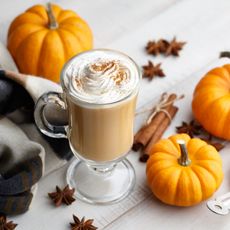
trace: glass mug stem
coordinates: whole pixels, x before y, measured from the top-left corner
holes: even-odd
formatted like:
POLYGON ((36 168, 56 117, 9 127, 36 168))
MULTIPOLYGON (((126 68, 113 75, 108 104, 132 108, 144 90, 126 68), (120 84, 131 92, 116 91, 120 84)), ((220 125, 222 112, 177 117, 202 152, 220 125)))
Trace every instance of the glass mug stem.
POLYGON ((93 171, 93 173, 95 173, 100 176, 108 176, 112 173, 116 166, 116 163, 113 163, 113 164, 102 166, 95 166, 88 164, 86 165, 90 168, 88 169, 93 171))

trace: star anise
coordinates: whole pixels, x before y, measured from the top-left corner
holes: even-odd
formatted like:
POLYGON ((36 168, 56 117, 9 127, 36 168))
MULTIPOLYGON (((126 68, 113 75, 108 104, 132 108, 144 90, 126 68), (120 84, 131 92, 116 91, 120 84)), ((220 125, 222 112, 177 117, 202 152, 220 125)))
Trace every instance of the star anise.
POLYGON ((143 70, 143 77, 148 78, 150 80, 152 80, 155 76, 164 77, 165 75, 162 69, 161 68, 161 63, 159 63, 155 65, 150 61, 148 61, 148 65, 142 66, 143 70))
POLYGON ((76 200, 73 197, 73 195, 75 191, 74 187, 73 189, 68 188, 70 187, 69 186, 68 184, 62 191, 57 185, 56 188, 56 192, 48 193, 49 196, 53 201, 57 207, 61 205, 63 203, 67 205, 69 205, 76 200))
POLYGON ((0 217, 0 230, 12 230, 16 228, 17 224, 13 223, 13 221, 11 221, 7 222, 7 220, 6 216, 2 215, 0 217))
POLYGON ((202 140, 204 140, 207 144, 211 145, 216 148, 217 151, 219 151, 225 147, 222 143, 212 141, 213 137, 210 133, 208 136, 208 138, 202 138, 202 140))
POLYGON ((194 121, 196 120, 192 120, 192 121, 189 122, 191 123, 187 123, 183 121, 181 126, 176 127, 177 131, 177 133, 186 133, 190 135, 190 137, 193 137, 195 135, 199 135, 201 133, 202 127, 203 126, 201 126, 194 121))
POLYGON ((70 223, 71 227, 72 230, 95 230, 98 228, 92 225, 94 220, 92 219, 85 220, 85 217, 84 217, 80 220, 77 216, 73 215, 73 217, 74 223, 70 223))
POLYGON ((140 162, 146 163, 149 158, 149 155, 144 153, 144 154, 141 155, 139 159, 140 162))
POLYGON ((159 39, 156 43, 156 41, 149 41, 146 46, 146 50, 148 54, 151 54, 155 56, 161 53, 162 53, 166 52, 168 45, 169 47, 169 42, 167 40, 163 39, 159 39))
POLYGON ((176 41, 176 37, 174 37, 172 41, 169 44, 165 52, 166 57, 167 56, 171 55, 175 56, 179 56, 179 51, 182 50, 183 46, 187 43, 185 42, 180 42, 176 41))
POLYGON ((145 47, 148 54, 151 54, 155 56, 159 54, 160 52, 159 47, 157 43, 158 42, 153 41, 149 41, 146 46, 147 47, 145 47))
POLYGON ((161 40, 158 40, 159 51, 162 53, 165 53, 168 48, 170 44, 168 41, 164 39, 159 39, 161 40))

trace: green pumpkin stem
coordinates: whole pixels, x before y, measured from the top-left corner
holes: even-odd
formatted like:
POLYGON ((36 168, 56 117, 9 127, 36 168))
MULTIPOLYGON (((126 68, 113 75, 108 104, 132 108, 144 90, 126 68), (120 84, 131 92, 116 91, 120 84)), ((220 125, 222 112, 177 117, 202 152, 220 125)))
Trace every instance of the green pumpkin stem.
POLYGON ((49 28, 52 29, 56 29, 58 28, 58 24, 56 19, 55 18, 52 7, 52 5, 49 1, 49 3, 47 3, 47 11, 49 22, 49 28))
POLYGON ((179 144, 180 148, 181 156, 178 160, 179 164, 183 166, 187 166, 190 165, 191 161, 188 156, 188 153, 185 142, 184 140, 178 140, 177 143, 179 144))

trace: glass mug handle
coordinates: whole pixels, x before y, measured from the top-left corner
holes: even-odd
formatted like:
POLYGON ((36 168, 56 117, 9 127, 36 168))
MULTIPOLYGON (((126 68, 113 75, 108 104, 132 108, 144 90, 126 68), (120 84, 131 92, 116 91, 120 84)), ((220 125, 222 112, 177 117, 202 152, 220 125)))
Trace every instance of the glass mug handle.
POLYGON ((44 94, 37 100, 35 107, 34 114, 35 123, 39 130, 45 135, 54 138, 67 138, 68 118, 68 112, 66 108, 66 105, 63 99, 63 94, 61 93, 53 92, 49 92, 44 94))

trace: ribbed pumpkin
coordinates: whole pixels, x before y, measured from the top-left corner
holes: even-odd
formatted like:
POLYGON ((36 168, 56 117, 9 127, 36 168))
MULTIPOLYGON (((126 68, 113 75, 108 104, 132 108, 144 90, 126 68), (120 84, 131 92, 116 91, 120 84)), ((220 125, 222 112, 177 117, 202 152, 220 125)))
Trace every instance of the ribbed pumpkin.
POLYGON ((47 8, 42 5, 35 5, 22 14, 15 18, 15 19, 11 24, 8 33, 8 48, 16 63, 21 73, 31 74, 45 77, 56 82, 59 82, 61 69, 66 61, 75 55, 81 52, 92 48, 93 41, 93 37, 90 29, 86 22, 82 19, 74 12, 70 10, 64 10, 56 5, 47 4, 47 8))
POLYGON ((146 171, 148 184, 155 196, 164 203, 177 206, 192 206, 210 197, 217 190, 221 183, 223 178, 222 161, 218 153, 214 147, 199 139, 195 138, 191 139, 187 134, 178 134, 165 139, 163 139, 156 143, 151 150, 151 154, 147 162, 146 171))
POLYGON ((229 64, 222 67, 214 68, 203 77, 198 84, 195 89, 193 96, 192 107, 193 113, 195 117, 202 125, 206 130, 215 136, 229 140, 230 140, 230 66, 229 64))

